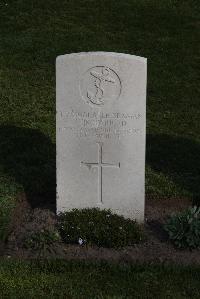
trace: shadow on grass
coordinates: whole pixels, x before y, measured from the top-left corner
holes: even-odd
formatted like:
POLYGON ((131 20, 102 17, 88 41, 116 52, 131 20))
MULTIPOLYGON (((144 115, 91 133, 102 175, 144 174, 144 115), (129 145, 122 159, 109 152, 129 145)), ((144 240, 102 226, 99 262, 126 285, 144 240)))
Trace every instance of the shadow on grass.
POLYGON ((174 137, 169 135, 161 134, 159 135, 147 135, 147 155, 146 160, 148 165, 149 164, 154 171, 161 172, 170 177, 175 184, 185 190, 189 192, 192 196, 194 204, 200 205, 200 144, 190 139, 185 138, 181 137, 174 137))
MULTIPOLYGON (((41 133, 39 130, 12 126, 2 126, 0 129, 0 168, 2 172, 14 178, 16 182, 23 186, 25 192, 28 200, 32 207, 52 206, 55 211, 56 201, 56 150, 55 146, 48 137, 41 133)), ((161 172, 170 177, 176 185, 189 192, 193 197, 195 203, 200 205, 200 144, 189 139, 164 135, 147 135, 147 162, 154 171, 161 172)))
POLYGON ((0 129, 0 168, 2 172, 14 178, 16 182, 23 186, 27 198, 32 207, 46 206, 50 205, 55 211, 56 201, 56 151, 55 146, 48 137, 41 133, 39 130, 12 126, 2 126, 0 129))

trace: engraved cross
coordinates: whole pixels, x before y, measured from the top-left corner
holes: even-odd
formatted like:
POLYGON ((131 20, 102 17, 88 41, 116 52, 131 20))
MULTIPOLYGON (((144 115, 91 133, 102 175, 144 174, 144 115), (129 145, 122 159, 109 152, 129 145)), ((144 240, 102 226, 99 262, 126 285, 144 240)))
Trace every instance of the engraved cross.
POLYGON ((101 205, 103 203, 102 194, 102 173, 103 167, 111 167, 120 168, 120 162, 116 164, 107 163, 103 163, 103 159, 102 155, 103 153, 102 149, 103 145, 102 143, 97 143, 98 145, 98 162, 81 162, 81 165, 85 165, 86 166, 90 169, 96 167, 98 168, 98 200, 101 205))

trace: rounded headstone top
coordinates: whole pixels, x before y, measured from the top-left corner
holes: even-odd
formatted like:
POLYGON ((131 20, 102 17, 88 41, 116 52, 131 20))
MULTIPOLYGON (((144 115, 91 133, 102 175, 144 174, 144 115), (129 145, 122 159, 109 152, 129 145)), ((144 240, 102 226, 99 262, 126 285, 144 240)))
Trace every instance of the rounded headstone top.
POLYGON ((72 57, 95 56, 112 56, 118 58, 123 57, 128 59, 132 59, 140 61, 147 62, 147 58, 139 56, 129 54, 114 52, 96 51, 98 52, 84 52, 72 53, 61 55, 56 58, 56 61, 62 60, 68 57, 72 57))

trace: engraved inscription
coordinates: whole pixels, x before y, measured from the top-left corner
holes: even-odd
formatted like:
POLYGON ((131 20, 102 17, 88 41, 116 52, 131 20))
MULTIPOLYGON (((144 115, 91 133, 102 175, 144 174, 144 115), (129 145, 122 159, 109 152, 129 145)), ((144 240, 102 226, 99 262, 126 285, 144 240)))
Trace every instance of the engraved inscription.
POLYGON ((121 82, 119 77, 114 70, 110 69, 109 67, 103 66, 96 66, 92 68, 91 68, 84 74, 80 84, 80 91, 82 96, 86 102, 96 107, 105 105, 110 102, 114 100, 119 98, 121 91, 121 82))
POLYGON ((120 162, 115 164, 107 163, 103 163, 103 143, 98 142, 98 161, 96 162, 81 162, 81 165, 83 165, 87 166, 89 170, 92 168, 97 167, 98 169, 98 201, 101 205, 103 202, 102 194, 103 182, 102 177, 103 167, 111 167, 120 168, 120 162))
POLYGON ((143 117, 139 112, 132 113, 120 112, 97 112, 79 111, 72 109, 68 111, 56 111, 59 113, 62 120, 62 124, 59 130, 74 135, 75 137, 82 138, 93 137, 98 141, 102 141, 105 139, 118 139, 129 136, 133 136, 142 133, 141 121, 143 117))

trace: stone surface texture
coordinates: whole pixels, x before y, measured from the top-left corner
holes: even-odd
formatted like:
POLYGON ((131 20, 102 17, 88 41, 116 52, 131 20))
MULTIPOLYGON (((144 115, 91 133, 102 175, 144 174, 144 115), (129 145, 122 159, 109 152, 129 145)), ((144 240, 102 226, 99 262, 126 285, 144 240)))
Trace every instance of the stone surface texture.
POLYGON ((76 208, 86 208, 98 207, 102 209, 111 209, 113 212, 143 223, 144 217, 144 189, 145 165, 146 96, 147 64, 146 58, 125 54, 101 52, 90 52, 63 55, 58 57, 56 63, 56 102, 57 118, 56 122, 57 138, 57 213, 76 208))

